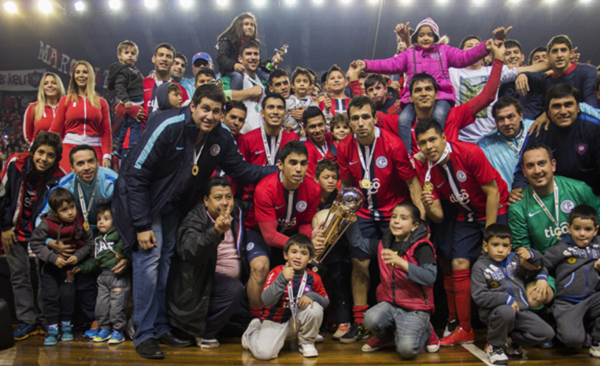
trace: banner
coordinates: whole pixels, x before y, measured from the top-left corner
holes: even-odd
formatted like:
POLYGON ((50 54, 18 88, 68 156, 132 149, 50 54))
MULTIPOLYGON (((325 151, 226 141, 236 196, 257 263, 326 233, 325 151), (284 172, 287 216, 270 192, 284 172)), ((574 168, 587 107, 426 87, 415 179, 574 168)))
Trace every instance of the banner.
POLYGON ((0 91, 37 91, 42 77, 46 70, 44 69, 32 69, 28 70, 18 70, 0 71, 0 91))
MULTIPOLYGON (((40 46, 38 54, 38 59, 53 68, 69 77, 72 69, 77 60, 63 53, 40 40, 40 46)), ((105 80, 108 74, 108 70, 104 70, 98 67, 94 67, 96 87, 105 87, 105 80)))

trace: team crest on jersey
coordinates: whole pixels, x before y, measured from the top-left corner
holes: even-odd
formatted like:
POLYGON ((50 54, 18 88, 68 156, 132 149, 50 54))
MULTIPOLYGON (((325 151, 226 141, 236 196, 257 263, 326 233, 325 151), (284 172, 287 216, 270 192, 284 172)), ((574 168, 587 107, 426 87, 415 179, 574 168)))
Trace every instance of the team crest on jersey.
POLYGON ((215 144, 211 146, 210 150, 210 154, 213 156, 217 156, 220 152, 220 146, 217 144, 215 144))
POLYGON ((570 200, 566 200, 562 202, 560 207, 563 212, 568 214, 572 211, 575 206, 574 202, 570 200))
POLYGON ((467 179, 467 175, 464 171, 460 170, 457 173, 457 179, 462 183, 464 183, 467 179))
POLYGON ((580 143, 579 145, 578 143, 576 149, 578 154, 583 155, 584 155, 587 150, 587 146, 589 146, 585 143, 580 143))
POLYGON ((381 156, 376 159, 376 164, 380 169, 384 169, 388 165, 388 161, 386 157, 382 156, 381 156))
POLYGON ((246 251, 250 251, 253 250, 253 249, 255 245, 253 242, 249 242, 246 247, 246 251))
POLYGON ((306 211, 307 205, 306 201, 299 201, 296 205, 296 207, 297 211, 302 212, 306 211))

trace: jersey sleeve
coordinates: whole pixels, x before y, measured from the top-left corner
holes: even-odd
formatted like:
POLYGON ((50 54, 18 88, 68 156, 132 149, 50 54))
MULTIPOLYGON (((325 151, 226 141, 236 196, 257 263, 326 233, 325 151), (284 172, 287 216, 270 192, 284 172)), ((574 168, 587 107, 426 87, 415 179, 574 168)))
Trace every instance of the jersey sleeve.
POLYGON ((27 108, 24 116, 23 125, 23 136, 26 142, 32 144, 34 137, 34 129, 35 107, 37 106, 37 102, 35 103, 31 103, 27 108))
POLYGON ((256 188, 254 198, 254 204, 256 220, 257 222, 261 222, 276 221, 277 217, 275 209, 275 201, 273 195, 276 192, 273 192, 264 185, 258 185, 256 188))
POLYGON ((353 179, 349 167, 349 158, 347 155, 349 148, 349 146, 344 146, 344 148, 340 149, 338 145, 337 161, 339 166, 340 172, 340 179, 343 180, 353 179))
POLYGON ((110 113, 108 104, 104 98, 100 98, 101 109, 101 113, 102 117, 100 128, 103 159, 111 159, 112 135, 112 131, 110 117, 110 113))
POLYGON ((527 222, 523 208, 524 204, 523 198, 522 200, 509 206, 508 215, 508 220, 509 226, 513 233, 513 247, 523 247, 530 248, 531 244, 528 231, 528 227, 527 222))
POLYGON ((402 141, 398 137, 394 143, 394 149, 391 157, 394 164, 394 167, 397 172, 402 180, 406 181, 410 180, 416 176, 416 173, 410 161, 408 154, 404 145, 402 141))

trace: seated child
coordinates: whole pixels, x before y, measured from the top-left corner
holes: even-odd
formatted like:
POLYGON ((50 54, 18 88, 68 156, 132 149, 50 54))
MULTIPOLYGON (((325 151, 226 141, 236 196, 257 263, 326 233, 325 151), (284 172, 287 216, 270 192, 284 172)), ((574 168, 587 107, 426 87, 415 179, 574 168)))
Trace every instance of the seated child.
POLYGON ((472 298, 479 307, 480 319, 489 327, 487 353, 491 364, 508 364, 508 358, 503 349, 506 344, 506 352, 512 356, 522 354, 521 346, 530 346, 542 344, 551 341, 555 335, 553 329, 536 314, 529 309, 525 288, 525 280, 529 277, 535 277, 539 280, 544 280, 548 278, 543 265, 543 256, 537 250, 521 247, 515 252, 511 252, 512 246, 512 232, 508 226, 503 224, 493 224, 486 228, 484 233, 483 252, 473 267, 471 284, 472 290, 472 298), (522 266, 525 261, 538 268, 538 271, 528 271, 522 266))
POLYGON ((97 227, 100 235, 95 238, 94 245, 94 256, 89 258, 73 269, 74 273, 89 273, 103 270, 97 279, 98 293, 95 311, 96 318, 101 329, 93 339, 94 342, 102 342, 108 340, 108 344, 118 344, 124 342, 124 333, 127 321, 124 311, 129 301, 131 293, 131 277, 129 272, 125 270, 130 259, 125 258, 127 249, 114 225, 110 205, 105 205, 97 208, 97 227), (121 269, 117 266, 121 261, 125 261, 125 265, 121 269))
POLYGON ((557 338, 568 347, 577 350, 582 348, 586 340, 586 325, 591 321, 595 322, 591 335, 593 339, 589 352, 592 357, 600 357, 600 293, 600 237, 598 237, 598 214, 591 206, 581 205, 574 208, 569 215, 567 228, 569 234, 547 250, 544 256, 545 263, 549 273, 555 275, 557 292, 553 307, 553 311, 557 326, 557 338))
POLYGON ((429 322, 430 316, 434 310, 433 287, 437 273, 436 258, 434 248, 428 238, 428 228, 425 222, 421 221, 419 209, 412 202, 401 202, 394 207, 390 223, 390 230, 386 231, 378 246, 378 260, 381 282, 377 289, 377 304, 365 313, 363 325, 374 334, 362 348, 362 352, 376 352, 395 337, 396 350, 403 358, 415 358, 426 345, 428 353, 439 351, 440 342, 429 322))
POLYGON ((323 317, 323 309, 329 305, 329 300, 318 274, 306 268, 314 256, 314 247, 312 242, 305 234, 296 234, 291 236, 285 245, 283 252, 287 264, 276 267, 268 275, 262 295, 263 307, 262 320, 256 318, 252 320, 242 338, 242 346, 246 349, 250 350, 255 358, 266 361, 277 357, 284 344, 286 337, 297 334, 299 352, 305 357, 315 357, 319 355, 314 345, 323 317))
POLYGON ((31 249, 40 259, 41 274, 40 274, 45 316, 48 324, 48 330, 44 345, 56 345, 61 336, 63 341, 72 341, 71 318, 74 312, 75 290, 73 267, 83 260, 92 251, 93 245, 92 230, 85 231, 79 218, 73 194, 65 188, 57 187, 49 194, 48 203, 51 211, 41 216, 41 222, 32 233, 30 244, 31 249), (77 250, 66 258, 52 251, 46 244, 53 240, 67 244, 73 244, 77 250), (59 319, 61 323, 61 332, 59 335, 59 319))

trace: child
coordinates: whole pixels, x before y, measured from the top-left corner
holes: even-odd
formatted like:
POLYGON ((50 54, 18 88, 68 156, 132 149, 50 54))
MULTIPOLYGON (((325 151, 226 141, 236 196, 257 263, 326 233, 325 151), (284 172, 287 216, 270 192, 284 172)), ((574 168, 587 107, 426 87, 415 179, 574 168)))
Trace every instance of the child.
POLYGON ((574 208, 569 215, 567 228, 569 234, 556 244, 547 250, 544 257, 545 263, 551 275, 555 275, 557 292, 553 307, 553 311, 557 326, 557 338, 568 347, 577 350, 581 349, 586 340, 586 325, 584 319, 595 322, 591 335, 593 339, 589 352, 592 357, 600 357, 600 297, 600 237, 598 237, 598 214, 591 206, 581 205, 574 208))
POLYGON ((434 310, 433 287, 437 274, 436 257, 433 246, 427 237, 428 229, 426 223, 420 220, 420 211, 413 203, 404 201, 398 204, 393 209, 389 229, 384 235, 378 246, 378 258, 381 282, 377 289, 377 304, 365 313, 363 324, 374 335, 362 348, 362 352, 375 352, 395 337, 396 349, 403 358, 415 358, 426 345, 427 352, 437 352, 441 344, 429 322, 430 315, 434 310))
POLYGON ((94 342, 102 342, 108 340, 108 344, 118 344, 124 342, 124 331, 126 327, 126 317, 124 311, 129 301, 131 290, 130 273, 122 271, 118 274, 113 272, 121 260, 128 261, 125 257, 127 250, 114 225, 110 206, 105 205, 97 208, 97 227, 100 234, 94 241, 94 256, 90 257, 81 264, 73 269, 74 273, 89 273, 102 270, 97 280, 98 288, 98 293, 95 311, 97 321, 101 329, 93 339, 94 342))
POLYGON ((330 128, 334 139, 333 143, 329 147, 329 151, 333 157, 337 158, 337 148, 341 140, 350 135, 351 131, 347 114, 340 113, 336 113, 331 119, 330 128))
POLYGON ((107 80, 107 85, 109 90, 116 90, 117 95, 121 102, 117 105, 116 110, 117 114, 124 117, 122 121, 121 129, 117 151, 121 151, 127 130, 131 128, 130 135, 131 140, 135 142, 141 133, 142 127, 141 120, 136 119, 138 112, 142 105, 144 100, 143 75, 134 65, 137 60, 139 52, 137 45, 131 41, 127 40, 122 42, 118 45, 117 54, 119 61, 110 65, 107 80))
MULTIPOLYGON (((472 65, 486 56, 490 41, 482 43, 478 46, 469 50, 461 50, 439 43, 440 37, 438 25, 430 17, 419 23, 415 31, 410 38, 414 45, 403 52, 390 59, 382 60, 370 60, 358 61, 364 66, 364 71, 370 73, 380 73, 393 75, 406 73, 406 84, 409 85, 414 74, 426 72, 434 78, 439 86, 438 96, 432 117, 444 127, 446 117, 454 103, 455 95, 449 76, 449 67, 463 68, 472 65)), ((401 97, 401 101, 403 109, 399 121, 400 136, 409 152, 411 151, 412 139, 411 129, 416 117, 414 106, 410 101, 410 88, 404 88, 401 97)))
POLYGON ((242 337, 242 346, 251 351, 254 357, 264 361, 276 358, 288 335, 292 336, 297 332, 299 352, 305 357, 318 357, 318 352, 314 345, 323 317, 323 309, 329 305, 329 300, 321 282, 321 278, 315 272, 305 269, 314 256, 314 247, 312 242, 305 234, 296 234, 291 236, 284 246, 284 257, 288 264, 276 267, 269 273, 261 296, 265 306, 263 309, 262 320, 254 318, 242 337))
POLYGON ((288 113, 285 119, 284 123, 291 125, 295 133, 304 138, 306 137, 306 133, 304 132, 302 127, 303 113, 308 107, 316 107, 318 106, 310 95, 311 83, 310 73, 304 68, 297 67, 293 73, 291 82, 294 90, 294 94, 289 96, 286 100, 286 109, 288 113))
POLYGON ((158 105, 158 109, 154 112, 150 113, 148 120, 155 116, 168 110, 173 109, 180 108, 182 105, 182 99, 181 90, 178 84, 172 83, 162 83, 157 89, 155 94, 158 105))
POLYGON ((508 358, 503 349, 506 345, 506 353, 512 356, 522 354, 521 346, 530 346, 542 344, 551 341, 554 336, 554 330, 536 314, 529 309, 525 288, 525 279, 529 277, 535 277, 539 280, 547 279, 543 264, 543 257, 537 250, 521 247, 515 252, 511 252, 512 246, 512 232, 507 225, 495 223, 487 227, 484 232, 483 253, 474 265, 472 272, 472 298, 479 307, 480 319, 489 327, 487 353, 491 364, 508 364, 508 358), (539 269, 535 271, 528 271, 523 266, 526 261, 532 266, 539 269))
POLYGON ((30 243, 31 249, 41 260, 41 282, 44 305, 44 311, 48 324, 48 330, 44 345, 56 345, 61 336, 63 341, 73 341, 70 321, 74 311, 75 295, 75 288, 73 266, 82 261, 91 251, 93 247, 92 230, 84 231, 79 218, 73 194, 65 188, 57 187, 49 194, 48 201, 51 211, 41 216, 41 222, 33 232, 30 243), (76 251, 68 257, 56 253, 49 248, 50 244, 59 243, 74 245, 76 251), (61 332, 59 335, 59 319, 61 323, 61 332))
POLYGON ((332 116, 338 113, 347 113, 347 106, 351 99, 346 96, 345 89, 348 84, 345 73, 336 65, 333 65, 329 70, 327 74, 327 89, 331 94, 331 98, 327 95, 324 100, 320 102, 318 106, 324 113, 327 123, 331 120, 332 116))

